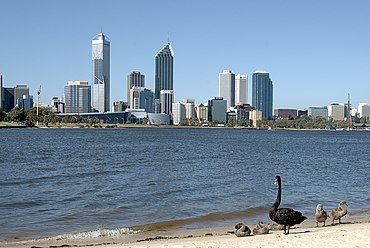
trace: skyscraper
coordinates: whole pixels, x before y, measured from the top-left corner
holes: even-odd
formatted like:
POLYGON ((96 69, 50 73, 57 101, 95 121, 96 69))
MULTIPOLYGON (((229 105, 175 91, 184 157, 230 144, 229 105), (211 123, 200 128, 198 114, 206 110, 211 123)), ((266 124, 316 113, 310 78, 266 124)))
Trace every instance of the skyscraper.
POLYGON ((91 112, 91 88, 89 84, 88 86, 88 82, 74 81, 68 81, 65 87, 65 113, 86 113, 91 112))
MULTIPOLYGON (((174 54, 173 49, 170 43, 168 43, 156 54, 155 59, 155 99, 160 99, 161 97, 161 90, 173 90, 173 70, 174 54)), ((171 112, 172 110, 172 105, 171 107, 171 112)))
POLYGON ((110 110, 110 41, 107 40, 104 34, 101 31, 92 41, 92 61, 93 65, 92 92, 92 106, 95 111, 102 112, 106 112, 110 110))
POLYGON ((227 101, 227 109, 228 109, 235 106, 235 74, 230 70, 223 70, 223 72, 219 74, 219 96, 224 98, 223 99, 227 101))
POLYGON ((145 76, 138 71, 134 71, 128 75, 127 80, 127 101, 130 105, 130 91, 132 87, 145 87, 145 76))
POLYGON ((247 104, 247 96, 248 84, 247 75, 245 74, 237 74, 235 77, 235 105, 240 105, 247 104))
POLYGON ((268 72, 262 71, 257 71, 253 73, 252 82, 252 106, 258 110, 262 111, 262 118, 265 119, 272 119, 273 117, 273 84, 271 80, 268 72))

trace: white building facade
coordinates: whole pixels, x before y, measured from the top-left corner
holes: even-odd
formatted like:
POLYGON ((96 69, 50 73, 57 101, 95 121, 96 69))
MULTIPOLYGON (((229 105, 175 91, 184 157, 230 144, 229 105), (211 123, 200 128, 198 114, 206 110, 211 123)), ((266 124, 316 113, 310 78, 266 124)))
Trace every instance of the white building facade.
POLYGON ((231 109, 229 108, 235 106, 235 74, 230 70, 223 70, 223 72, 219 74, 219 97, 222 97, 227 103, 227 109, 231 109))
POLYGON ((235 77, 235 105, 240 105, 247 104, 248 98, 247 99, 248 93, 248 79, 247 74, 237 74, 235 77))
POLYGON ((340 121, 344 120, 345 116, 345 108, 344 104, 332 104, 328 106, 328 119, 331 118, 335 121, 340 121))
POLYGON ((370 107, 368 103, 360 103, 358 109, 358 111, 360 118, 364 117, 368 119, 370 119, 370 107))
POLYGON ((318 118, 316 117, 321 117, 325 119, 329 118, 328 117, 328 109, 325 105, 324 107, 309 107, 308 110, 308 116, 313 119, 318 118))

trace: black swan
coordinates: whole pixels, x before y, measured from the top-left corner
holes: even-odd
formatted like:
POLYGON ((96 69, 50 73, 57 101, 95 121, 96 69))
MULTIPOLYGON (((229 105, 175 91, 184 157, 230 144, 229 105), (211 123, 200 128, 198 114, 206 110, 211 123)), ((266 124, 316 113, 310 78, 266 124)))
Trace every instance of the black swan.
POLYGON ((333 224, 334 226, 334 220, 339 220, 339 223, 341 223, 341 218, 345 216, 347 213, 347 209, 343 208, 344 205, 348 206, 346 202, 347 201, 341 201, 338 206, 338 208, 333 209, 330 214, 329 217, 333 219, 332 225, 333 224))
POLYGON ((323 226, 325 226, 325 221, 326 221, 328 216, 327 215, 326 211, 323 208, 323 204, 319 204, 316 206, 316 210, 315 215, 317 227, 319 222, 323 222, 324 223, 323 226))
POLYGON ((284 225, 284 234, 289 234, 289 230, 291 226, 302 223, 303 221, 307 219, 307 217, 303 216, 302 213, 289 208, 278 208, 280 204, 281 200, 281 180, 280 176, 276 176, 275 180, 275 184, 278 184, 278 191, 276 199, 273 205, 270 209, 269 214, 270 219, 275 222, 279 224, 284 225))
POLYGON ((238 237, 243 237, 250 236, 251 232, 250 228, 247 225, 246 227, 243 223, 239 223, 235 225, 235 230, 236 228, 235 235, 238 237))

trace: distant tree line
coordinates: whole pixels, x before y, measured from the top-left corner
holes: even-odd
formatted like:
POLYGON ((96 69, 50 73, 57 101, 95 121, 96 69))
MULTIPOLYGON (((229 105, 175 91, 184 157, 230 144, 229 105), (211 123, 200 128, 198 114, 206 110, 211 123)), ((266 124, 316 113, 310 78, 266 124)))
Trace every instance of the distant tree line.
MULTIPOLYGON (((302 116, 295 119, 283 119, 265 120, 257 121, 257 128, 276 128, 309 129, 348 128, 348 121, 335 121, 331 118, 327 119, 322 117, 311 118, 306 116, 302 116)), ((60 123, 85 123, 91 125, 99 124, 99 119, 85 119, 78 115, 67 115, 62 117, 52 112, 50 108, 46 108, 40 107, 39 110, 38 120, 40 124, 47 126, 51 123, 53 124, 60 123)), ((5 113, 0 108, 0 121, 21 123, 31 127, 36 125, 37 119, 37 109, 34 107, 26 111, 15 106, 9 113, 5 113)), ((231 118, 224 126, 228 127, 243 126, 248 127, 252 126, 251 120, 247 119, 236 120, 231 118)), ((192 118, 181 121, 179 125, 184 126, 200 126, 205 123, 200 121, 196 118, 192 118)), ((352 116, 352 123, 357 123, 366 124, 368 120, 365 118, 360 118, 357 116, 352 116)), ((206 124, 216 127, 222 124, 215 121, 206 124)), ((148 123, 145 120, 143 124, 148 123)))

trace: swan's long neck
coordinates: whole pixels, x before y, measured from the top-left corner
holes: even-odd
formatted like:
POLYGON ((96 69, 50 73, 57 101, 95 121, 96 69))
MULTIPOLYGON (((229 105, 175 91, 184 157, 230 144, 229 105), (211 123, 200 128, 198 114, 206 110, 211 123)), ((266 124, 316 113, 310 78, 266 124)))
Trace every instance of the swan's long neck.
POLYGON ((278 191, 276 199, 273 205, 273 206, 276 210, 279 206, 281 201, 281 181, 279 180, 277 181, 278 185, 278 191))

